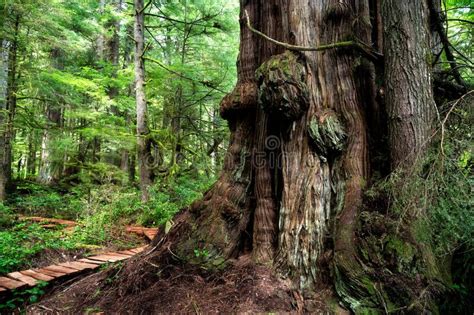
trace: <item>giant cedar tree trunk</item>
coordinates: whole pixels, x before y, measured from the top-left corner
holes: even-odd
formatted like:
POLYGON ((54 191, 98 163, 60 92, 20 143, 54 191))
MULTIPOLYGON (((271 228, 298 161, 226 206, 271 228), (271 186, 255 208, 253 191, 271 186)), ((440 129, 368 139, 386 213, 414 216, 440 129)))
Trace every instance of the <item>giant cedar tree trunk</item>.
POLYGON ((328 1, 309 2, 300 0, 242 1, 241 44, 238 65, 238 83, 233 92, 226 96, 221 104, 221 116, 229 121, 231 139, 220 179, 202 200, 192 205, 190 212, 179 215, 174 232, 180 234, 180 241, 173 244, 179 256, 192 258, 195 249, 200 248, 210 254, 204 260, 216 262, 251 251, 255 260, 264 263, 275 263, 279 268, 298 280, 299 286, 306 289, 314 288, 319 279, 318 261, 324 250, 327 233, 331 231, 331 222, 337 219, 338 225, 345 227, 338 234, 337 249, 342 252, 353 252, 353 232, 357 210, 361 203, 361 192, 368 173, 367 130, 364 111, 365 103, 360 99, 354 74, 357 57, 352 49, 302 53, 290 52, 248 31, 242 13, 247 10, 254 26, 271 37, 284 42, 305 46, 312 46, 343 41, 354 36, 354 29, 370 36, 370 32, 362 31, 369 25, 365 22, 354 23, 353 17, 358 14, 368 20, 368 1, 328 1))
MULTIPOLYGON (((362 206, 362 193, 369 179, 370 167, 375 167, 369 154, 370 141, 379 142, 384 133, 377 129, 385 115, 367 113, 374 110, 384 111, 375 102, 375 68, 350 47, 310 51, 288 51, 251 31, 245 21, 245 11, 256 29, 279 41, 300 46, 312 47, 342 42, 355 38, 368 44, 371 38, 378 38, 375 47, 380 47, 381 27, 374 33, 370 29, 370 19, 385 23, 386 80, 388 117, 399 121, 390 125, 390 132, 404 135, 395 142, 391 137, 392 162, 399 161, 400 152, 420 152, 429 131, 430 82, 424 52, 428 50, 425 22, 427 8, 417 1, 385 0, 383 14, 379 0, 324 0, 316 1, 294 0, 241 0, 241 43, 238 64, 238 81, 235 89, 221 101, 220 115, 229 122, 231 137, 220 178, 204 197, 175 216, 171 230, 162 229, 145 255, 128 266, 115 292, 121 297, 139 292, 146 287, 155 288, 153 282, 164 269, 159 264, 187 263, 196 264, 206 270, 225 267, 228 259, 250 254, 255 262, 271 266, 294 281, 296 288, 311 294, 327 276, 321 265, 330 260, 335 289, 344 303, 356 313, 388 313, 396 309, 412 312, 416 306, 425 311, 426 300, 431 298, 431 287, 422 281, 416 281, 417 286, 405 286, 408 277, 419 279, 425 276, 417 269, 425 260, 408 261, 409 271, 404 274, 397 269, 399 257, 390 257, 395 263, 385 264, 382 252, 360 255, 365 240, 357 228, 358 214, 362 206), (366 264, 373 256, 380 263, 379 268, 366 264), (388 294, 395 291, 403 298, 395 301, 388 294), (396 97, 401 85, 408 91, 401 91, 402 102, 396 97), (403 13, 403 25, 393 21, 403 13), (395 59, 411 59, 397 64, 395 59), (405 115, 405 105, 409 108, 410 115, 405 115), (388 34, 393 31, 404 34, 388 34)), ((382 224, 391 218, 385 214, 386 209, 370 209, 382 224)), ((374 237, 377 246, 383 246, 380 238, 374 237)), ((392 164, 409 167, 408 162, 392 164)), ((404 240, 396 239, 402 248, 404 240)), ((406 227, 400 227, 411 237, 406 227)))
POLYGON ((376 309, 381 303, 359 255, 356 229, 358 213, 362 205, 362 192, 369 179, 369 168, 379 171, 382 166, 369 158, 369 146, 378 154, 388 153, 385 149, 377 148, 384 136, 385 117, 389 117, 390 147, 393 165, 411 166, 400 161, 420 152, 428 139, 432 101, 427 61, 428 47, 427 11, 423 1, 411 2, 386 1, 381 13, 381 1, 355 0, 338 1, 268 0, 241 1, 241 43, 238 64, 238 82, 233 92, 226 96, 221 103, 221 116, 228 121, 231 132, 230 144, 219 180, 203 199, 194 203, 189 212, 183 212, 175 218, 175 227, 162 241, 162 247, 191 262, 219 265, 228 258, 250 253, 256 262, 271 264, 295 280, 300 289, 313 290, 322 280, 321 260, 327 260, 332 249, 336 291, 353 310, 376 309), (245 10, 255 28, 281 42, 308 47, 336 43, 355 38, 368 44, 375 38, 374 47, 382 47, 382 40, 388 57, 385 63, 388 113, 376 102, 375 67, 350 48, 330 49, 318 52, 290 52, 251 32, 245 24, 245 10), (382 19, 386 19, 385 32, 386 40, 382 38, 382 19), (196 249, 205 251, 208 255, 195 257, 196 249), (370 20, 379 23, 372 32, 370 20), (403 23, 396 22, 401 13, 403 23))

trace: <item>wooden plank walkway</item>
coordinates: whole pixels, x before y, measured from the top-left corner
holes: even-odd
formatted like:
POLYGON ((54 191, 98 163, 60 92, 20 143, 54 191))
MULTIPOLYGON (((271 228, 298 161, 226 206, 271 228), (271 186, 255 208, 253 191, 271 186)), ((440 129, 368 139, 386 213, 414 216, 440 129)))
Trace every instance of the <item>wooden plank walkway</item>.
POLYGON ((0 296, 5 294, 11 290, 35 286, 40 281, 51 282, 71 275, 75 275, 86 271, 98 269, 103 264, 116 262, 126 260, 144 251, 147 246, 143 246, 129 250, 113 252, 108 252, 101 254, 80 259, 76 261, 61 263, 41 268, 31 269, 9 273, 6 276, 0 277, 0 296))
POLYGON ((154 239, 154 238, 158 232, 158 229, 156 228, 146 228, 139 226, 128 226, 126 229, 127 232, 136 234, 140 236, 144 236, 148 238, 150 241, 154 239))
MULTIPOLYGON (((56 264, 45 267, 12 272, 0 277, 0 297, 5 296, 12 290, 34 287, 39 281, 52 282, 73 275, 78 275, 85 272, 97 269, 104 264, 117 262, 126 260, 144 251, 147 245, 127 250, 108 252, 102 253, 97 255, 79 259, 75 261, 56 264)), ((20 217, 21 220, 42 223, 44 228, 52 228, 59 225, 63 225, 68 229, 72 229, 77 225, 75 221, 57 219, 53 219, 38 217, 20 217)), ((151 242, 158 232, 158 228, 147 228, 139 226, 129 226, 125 228, 127 232, 146 237, 151 242)))

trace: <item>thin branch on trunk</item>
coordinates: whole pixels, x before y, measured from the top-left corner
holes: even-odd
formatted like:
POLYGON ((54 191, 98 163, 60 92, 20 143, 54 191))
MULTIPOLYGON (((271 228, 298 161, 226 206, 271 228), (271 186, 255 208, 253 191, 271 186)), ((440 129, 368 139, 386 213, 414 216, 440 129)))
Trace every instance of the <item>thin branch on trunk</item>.
POLYGON ((345 48, 354 48, 360 52, 366 57, 370 60, 376 63, 380 63, 383 57, 383 55, 376 51, 366 44, 358 40, 346 41, 339 42, 323 45, 311 47, 294 45, 278 41, 270 37, 254 28, 251 24, 249 16, 247 11, 245 11, 245 16, 248 28, 252 32, 271 42, 288 50, 293 51, 322 51, 330 49, 345 48))

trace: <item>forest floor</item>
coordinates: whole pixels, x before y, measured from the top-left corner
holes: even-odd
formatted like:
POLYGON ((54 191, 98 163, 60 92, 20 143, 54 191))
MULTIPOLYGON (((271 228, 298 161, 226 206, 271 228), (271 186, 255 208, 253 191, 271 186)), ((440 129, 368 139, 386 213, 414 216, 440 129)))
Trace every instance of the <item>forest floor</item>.
MULTIPOLYGON (((158 314, 191 314, 244 313, 248 314, 269 312, 278 313, 324 312, 331 291, 321 290, 319 296, 303 297, 296 291, 291 289, 290 282, 277 277, 271 268, 252 265, 250 257, 245 256, 233 262, 226 270, 219 272, 209 272, 201 269, 179 266, 164 266, 160 277, 151 283, 141 285, 139 280, 134 290, 125 289, 120 293, 121 287, 116 285, 118 273, 127 266, 118 266, 106 271, 92 275, 66 287, 58 287, 43 298, 41 302, 28 308, 26 314, 35 314, 47 311, 51 313, 83 313, 158 314)), ((137 262, 144 258, 144 254, 136 256, 126 263, 129 266, 140 266, 137 262)))
MULTIPOLYGON (((121 298, 117 299, 116 292, 111 292, 118 272, 124 268, 139 268, 144 265, 138 263, 147 257, 139 253, 127 262, 120 262, 109 266, 94 273, 89 270, 64 276, 62 281, 55 280, 52 284, 32 293, 34 298, 25 304, 23 299, 16 297, 16 304, 23 302, 28 314, 49 313, 71 314, 80 313, 98 313, 104 311, 108 313, 155 313, 192 314, 231 313, 294 312, 324 310, 324 297, 330 296, 330 290, 322 292, 322 296, 312 297, 311 303, 303 302, 303 297, 296 291, 291 288, 291 283, 275 276, 274 271, 270 268, 254 265, 250 257, 244 256, 232 262, 225 270, 212 272, 199 268, 187 266, 162 266, 166 270, 154 283, 145 285, 136 291, 119 293, 121 298), (26 305, 39 299, 41 294, 41 301, 28 307, 26 305)), ((41 268, 80 260, 85 257, 90 258, 92 252, 99 253, 113 249, 95 246, 90 249, 63 250, 59 249, 44 249, 29 260, 28 265, 32 268, 41 268)), ((35 217, 20 217, 20 221, 37 224, 45 230, 58 229, 71 233, 76 225, 75 221, 35 217)), ((132 238, 136 235, 153 239, 152 229, 131 226, 126 229, 132 238)), ((20 290, 26 291, 23 286, 20 290)))

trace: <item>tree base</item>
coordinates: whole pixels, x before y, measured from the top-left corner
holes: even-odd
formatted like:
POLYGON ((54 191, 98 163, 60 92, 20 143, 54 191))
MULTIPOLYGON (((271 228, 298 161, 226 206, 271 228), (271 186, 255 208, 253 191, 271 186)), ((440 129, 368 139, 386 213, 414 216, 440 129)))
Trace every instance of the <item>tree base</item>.
MULTIPOLYGON (((27 313, 35 314, 49 310, 53 312, 82 313, 93 311, 106 311, 106 313, 135 314, 146 313, 181 314, 194 313, 203 314, 222 313, 226 314, 237 313, 282 313, 295 312, 326 313, 331 312, 326 301, 335 301, 330 288, 321 288, 316 295, 303 297, 298 291, 294 290, 291 281, 279 278, 272 268, 255 265, 249 255, 242 256, 238 259, 230 261, 225 270, 217 271, 209 271, 197 266, 179 264, 156 266, 152 261, 156 258, 152 252, 133 259, 124 266, 115 266, 110 269, 82 279, 65 289, 59 288, 52 292, 38 304, 28 308, 27 313)), ((336 308, 338 303, 332 303, 336 308)))

